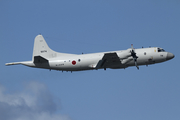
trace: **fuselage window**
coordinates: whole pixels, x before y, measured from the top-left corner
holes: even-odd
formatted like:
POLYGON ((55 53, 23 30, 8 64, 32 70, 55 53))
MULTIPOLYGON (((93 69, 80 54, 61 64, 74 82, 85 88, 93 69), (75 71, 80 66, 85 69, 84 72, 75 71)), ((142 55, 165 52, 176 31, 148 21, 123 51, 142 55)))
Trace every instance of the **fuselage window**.
POLYGON ((144 52, 144 55, 146 55, 146 52, 144 52))
POLYGON ((82 60, 78 59, 78 63, 79 62, 82 60))

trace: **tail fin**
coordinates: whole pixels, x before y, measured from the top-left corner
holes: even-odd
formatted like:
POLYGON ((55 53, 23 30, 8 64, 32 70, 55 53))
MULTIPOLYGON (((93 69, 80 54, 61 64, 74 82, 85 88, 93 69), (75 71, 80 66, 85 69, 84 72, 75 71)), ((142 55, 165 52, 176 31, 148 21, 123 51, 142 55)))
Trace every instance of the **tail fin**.
POLYGON ((72 54, 68 54, 56 52, 51 49, 50 49, 42 35, 37 35, 34 41, 34 45, 33 54, 32 60, 34 61, 34 57, 39 56, 40 56, 46 59, 54 58, 60 56, 70 55, 72 54))
POLYGON ((49 48, 49 47, 44 39, 42 35, 37 35, 34 41, 34 47, 33 52, 32 61, 17 62, 9 63, 4 64, 7 65, 16 65, 21 64, 32 67, 35 67, 34 64, 39 63, 48 63, 48 60, 52 58, 64 56, 71 56, 75 54, 69 54, 56 52, 49 48))

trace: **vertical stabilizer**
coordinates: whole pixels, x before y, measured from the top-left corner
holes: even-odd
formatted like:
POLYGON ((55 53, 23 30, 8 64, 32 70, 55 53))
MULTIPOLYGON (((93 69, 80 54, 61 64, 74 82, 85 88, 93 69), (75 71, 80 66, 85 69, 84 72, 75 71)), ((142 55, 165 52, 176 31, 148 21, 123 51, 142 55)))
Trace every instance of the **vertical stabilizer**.
POLYGON ((37 35, 34 41, 34 45, 33 54, 32 60, 34 61, 34 57, 39 56, 40 56, 48 60, 48 59, 57 57, 62 56, 70 55, 72 54, 68 54, 56 52, 51 49, 50 49, 42 35, 37 35))

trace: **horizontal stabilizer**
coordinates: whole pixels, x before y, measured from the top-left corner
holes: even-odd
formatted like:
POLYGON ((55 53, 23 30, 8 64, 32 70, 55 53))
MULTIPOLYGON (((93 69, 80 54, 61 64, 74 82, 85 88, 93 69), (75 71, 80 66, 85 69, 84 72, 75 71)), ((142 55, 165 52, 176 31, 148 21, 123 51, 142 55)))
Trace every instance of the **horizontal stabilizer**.
POLYGON ((47 63, 48 61, 48 60, 40 56, 34 56, 34 61, 32 62, 37 63, 47 63))

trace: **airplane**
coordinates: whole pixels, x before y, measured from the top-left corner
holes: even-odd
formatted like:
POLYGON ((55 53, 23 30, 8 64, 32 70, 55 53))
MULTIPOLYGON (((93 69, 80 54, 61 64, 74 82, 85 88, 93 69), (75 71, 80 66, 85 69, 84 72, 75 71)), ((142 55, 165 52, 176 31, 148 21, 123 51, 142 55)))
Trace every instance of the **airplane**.
POLYGON ((164 62, 173 58, 174 58, 174 54, 167 52, 163 49, 159 47, 142 48, 136 49, 133 48, 133 44, 129 49, 125 50, 113 51, 96 53, 84 54, 71 54, 56 52, 51 49, 50 49, 42 35, 37 35, 35 38, 34 42, 34 46, 32 60, 30 61, 19 62, 7 63, 4 65, 14 65, 21 64, 27 66, 36 68, 40 68, 52 70, 67 71, 73 71, 94 70, 102 69, 106 70, 107 68, 114 69, 124 69, 131 66, 136 66, 139 71, 139 66, 144 65, 148 66, 152 64, 164 62))

